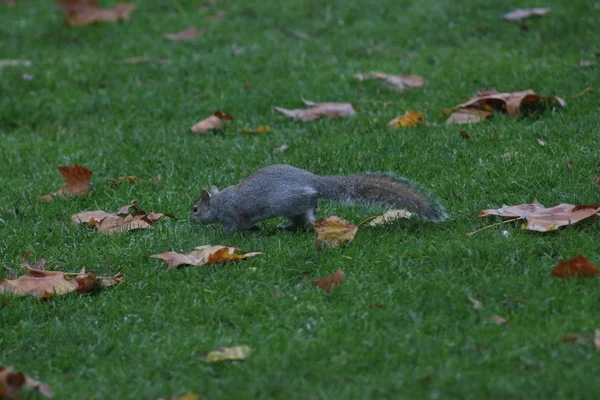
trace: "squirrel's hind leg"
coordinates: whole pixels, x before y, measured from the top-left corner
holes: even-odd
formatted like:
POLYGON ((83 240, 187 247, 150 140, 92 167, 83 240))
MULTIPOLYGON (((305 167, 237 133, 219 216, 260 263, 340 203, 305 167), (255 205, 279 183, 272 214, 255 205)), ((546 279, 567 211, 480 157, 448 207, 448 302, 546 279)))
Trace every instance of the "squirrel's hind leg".
POLYGON ((290 223, 286 224, 282 224, 278 225, 278 228, 283 230, 290 231, 296 231, 307 228, 315 219, 315 209, 310 208, 303 214, 287 217, 290 223))

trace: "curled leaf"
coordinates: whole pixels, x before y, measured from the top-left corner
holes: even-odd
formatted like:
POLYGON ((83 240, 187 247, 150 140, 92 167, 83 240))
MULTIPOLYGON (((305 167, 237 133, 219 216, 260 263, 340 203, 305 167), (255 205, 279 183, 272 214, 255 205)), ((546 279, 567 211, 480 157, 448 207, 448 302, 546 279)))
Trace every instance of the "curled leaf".
POLYGON ((304 109, 292 109, 292 110, 279 107, 275 107, 276 110, 288 116, 305 121, 310 121, 325 116, 331 118, 352 116, 357 113, 351 103, 334 103, 330 102, 326 103, 317 103, 303 99, 304 103, 312 108, 304 109))
POLYGON ((486 111, 492 109, 500 111, 506 111, 509 115, 514 116, 518 115, 521 111, 521 107, 525 104, 538 102, 542 100, 547 100, 555 102, 563 107, 567 104, 562 98, 555 96, 543 96, 535 94, 533 90, 527 90, 519 92, 499 93, 493 90, 480 92, 474 98, 451 109, 461 111, 459 110, 469 109, 471 113, 473 109, 480 109, 486 111))
POLYGON ((410 219, 413 214, 405 210, 389 210, 382 215, 378 216, 366 224, 372 227, 389 224, 399 219, 410 219))
POLYGON ((337 216, 329 216, 312 222, 313 227, 318 234, 316 241, 316 247, 318 251, 328 247, 340 247, 352 241, 358 229, 357 226, 337 216))
POLYGON ((162 259, 167 262, 167 270, 170 270, 180 265, 198 266, 215 263, 222 263, 244 259, 258 255, 265 254, 261 252, 254 252, 243 254, 236 253, 237 248, 218 245, 213 246, 209 245, 196 247, 193 251, 186 253, 179 253, 171 251, 149 256, 153 258, 162 259))
POLYGON ((325 292, 330 293, 334 288, 338 287, 343 283, 344 279, 344 273, 342 269, 338 269, 335 273, 319 279, 312 282, 312 286, 317 286, 324 290, 325 292))
POLYGON ((14 399, 20 397, 20 392, 23 386, 27 387, 38 392, 46 398, 52 398, 54 395, 51 388, 48 385, 22 373, 14 373, 12 367, 0 367, 0 398, 14 399))
POLYGON ((211 130, 215 130, 223 128, 223 124, 222 120, 228 120, 233 121, 233 117, 220 111, 216 111, 213 115, 199 122, 192 126, 191 131, 195 133, 205 133, 211 130))
POLYGON ((414 88, 424 86, 425 81, 422 77, 415 75, 395 75, 379 72, 374 71, 364 74, 360 73, 353 76, 361 81, 372 79, 378 79, 382 80, 391 88, 398 91, 401 91, 408 87, 414 88))
POLYGON ((91 188, 91 180, 93 172, 85 167, 75 164, 73 167, 63 166, 57 168, 67 183, 56 192, 36 198, 37 200, 44 201, 50 201, 57 197, 80 196, 88 193, 91 188))
POLYGON ((252 350, 249 346, 243 345, 242 346, 224 347, 208 352, 205 357, 205 361, 209 363, 219 362, 226 361, 242 361, 247 359, 252 353, 252 350))

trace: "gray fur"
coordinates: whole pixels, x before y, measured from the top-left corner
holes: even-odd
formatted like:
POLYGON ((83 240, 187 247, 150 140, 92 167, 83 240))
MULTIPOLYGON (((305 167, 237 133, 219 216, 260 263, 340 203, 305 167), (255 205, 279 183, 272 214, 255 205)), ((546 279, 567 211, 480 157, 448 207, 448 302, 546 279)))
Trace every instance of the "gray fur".
POLYGON ((430 196, 426 195, 420 187, 403 178, 385 174, 360 174, 345 176, 319 176, 289 165, 272 165, 260 169, 238 184, 219 191, 214 188, 210 192, 203 190, 201 199, 192 206, 191 222, 201 224, 220 223, 227 234, 232 234, 239 230, 252 229, 260 221, 275 217, 287 217, 290 221, 290 225, 285 227, 295 229, 314 220, 318 198, 325 198, 335 201, 379 206, 390 209, 405 209, 431 221, 442 221, 447 218, 442 206, 430 196))

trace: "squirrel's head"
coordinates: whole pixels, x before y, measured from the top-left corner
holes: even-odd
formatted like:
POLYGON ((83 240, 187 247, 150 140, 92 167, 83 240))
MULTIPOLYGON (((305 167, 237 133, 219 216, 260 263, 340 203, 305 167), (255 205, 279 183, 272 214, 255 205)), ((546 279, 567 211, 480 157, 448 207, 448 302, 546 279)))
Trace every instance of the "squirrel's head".
POLYGON ((190 222, 197 224, 209 224, 218 222, 214 208, 211 207, 211 195, 217 194, 220 191, 214 186, 213 186, 210 193, 205 189, 202 190, 201 197, 198 201, 193 204, 190 217, 190 222))

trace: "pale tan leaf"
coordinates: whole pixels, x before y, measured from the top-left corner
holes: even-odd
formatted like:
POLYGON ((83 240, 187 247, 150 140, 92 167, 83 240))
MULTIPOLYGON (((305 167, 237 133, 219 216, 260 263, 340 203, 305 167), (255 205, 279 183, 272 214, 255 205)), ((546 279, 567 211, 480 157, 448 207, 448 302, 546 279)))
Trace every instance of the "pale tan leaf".
POLYGON ((248 346, 242 345, 243 346, 224 347, 208 352, 205 357, 205 361, 209 363, 228 361, 242 361, 247 359, 252 353, 252 349, 248 346))
POLYGON ((199 30, 196 27, 192 26, 177 33, 168 33, 163 35, 164 38, 173 41, 190 40, 196 38, 204 32, 199 30))
POLYGON ((358 228, 357 226, 337 216, 329 216, 312 222, 313 227, 318 234, 316 241, 316 247, 318 251, 328 247, 340 247, 351 242, 353 240, 358 228))
POLYGON ((400 91, 404 90, 406 87, 410 87, 414 88, 423 86, 425 84, 425 80, 421 77, 416 75, 395 75, 379 72, 374 71, 364 74, 362 73, 356 74, 353 76, 361 81, 371 79, 379 79, 384 81, 387 85, 393 89, 400 91))
POLYGON ((508 21, 519 21, 531 17, 540 17, 545 15, 550 12, 550 8, 534 8, 530 9, 517 9, 508 13, 503 16, 504 19, 508 21))
POLYGON ((309 121, 317 119, 323 116, 331 118, 352 116, 357 113, 351 103, 334 103, 330 102, 324 103, 317 103, 303 99, 304 103, 312 108, 304 109, 294 109, 292 110, 279 107, 275 107, 276 110, 288 116, 305 121, 309 121))
POLYGON ((478 300, 475 298, 471 296, 468 296, 468 299, 472 306, 474 310, 482 310, 484 307, 482 303, 478 300))
POLYGON ((492 112, 471 107, 466 107, 468 108, 463 108, 456 111, 451 114, 446 121, 446 124, 470 124, 479 122, 484 120, 491 116, 492 112))
POLYGON ((499 315, 495 314, 490 317, 490 322, 491 322, 497 325, 505 325, 508 321, 504 318, 499 315))
POLYGON ((233 117, 227 114, 222 113, 218 111, 211 116, 205 119, 198 122, 191 128, 192 132, 197 133, 205 133, 211 130, 215 130, 223 128, 223 120, 228 120, 233 121, 233 117))
POLYGON ((389 224, 400 219, 410 219, 413 214, 405 210, 389 210, 382 215, 378 216, 366 225, 372 227, 389 224))
POLYGON ((71 216, 71 220, 75 223, 79 224, 80 223, 85 223, 93 226, 97 223, 101 221, 105 218, 110 214, 104 211, 98 210, 96 211, 90 211, 78 213, 71 216))

